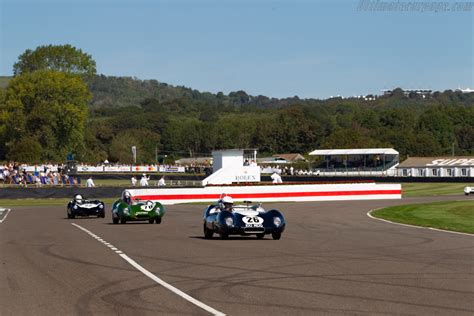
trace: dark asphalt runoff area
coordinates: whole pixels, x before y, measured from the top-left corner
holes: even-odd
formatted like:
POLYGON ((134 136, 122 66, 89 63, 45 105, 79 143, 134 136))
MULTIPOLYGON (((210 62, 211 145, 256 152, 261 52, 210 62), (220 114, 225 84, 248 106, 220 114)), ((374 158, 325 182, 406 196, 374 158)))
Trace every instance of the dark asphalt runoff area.
POLYGON ((372 219, 365 215, 369 210, 391 205, 427 202, 438 200, 465 200, 473 197, 411 198, 397 200, 285 203, 263 204, 267 209, 276 208, 282 211, 287 221, 287 228, 280 241, 267 236, 262 241, 252 237, 205 240, 202 233, 202 216, 205 205, 177 205, 169 207, 161 225, 144 223, 111 224, 110 204, 105 218, 66 219, 66 207, 15 207, 0 225, 0 315, 211 315, 207 311, 146 276, 123 258, 121 252, 153 275, 219 312, 231 315, 474 315, 474 236, 401 226, 372 219), (93 236, 70 223, 75 223, 98 237, 93 236))

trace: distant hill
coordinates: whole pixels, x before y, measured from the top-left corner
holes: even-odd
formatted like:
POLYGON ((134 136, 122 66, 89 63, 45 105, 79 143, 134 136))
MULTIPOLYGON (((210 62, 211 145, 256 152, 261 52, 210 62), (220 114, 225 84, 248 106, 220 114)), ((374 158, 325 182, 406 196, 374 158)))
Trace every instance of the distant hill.
POLYGON ((7 87, 9 81, 10 81, 12 77, 10 76, 0 76, 0 88, 6 88, 6 85, 7 87))
MULTIPOLYGON (((103 106, 110 107, 139 106, 143 100, 150 99, 155 99, 162 103, 177 100, 197 102, 204 103, 208 106, 235 106, 239 107, 248 105, 263 108, 270 108, 281 107, 295 104, 303 102, 297 97, 287 98, 283 99, 269 98, 265 96, 252 96, 241 90, 229 93, 227 96, 221 92, 216 93, 204 92, 182 86, 174 86, 155 80, 140 80, 136 78, 128 77, 118 77, 99 75, 93 78, 89 84, 89 88, 93 94, 93 98, 92 105, 99 107, 103 106)), ((308 100, 311 102, 319 102, 319 100, 308 100)))
MULTIPOLYGON (((474 93, 466 94, 449 90, 442 92, 434 92, 430 98, 422 99, 418 96, 404 97, 402 89, 395 89, 393 96, 381 96, 372 101, 354 98, 335 98, 322 100, 318 99, 301 99, 296 96, 278 99, 260 95, 252 96, 241 90, 232 92, 227 95, 221 92, 216 93, 204 92, 182 86, 175 86, 155 80, 142 80, 132 77, 121 77, 97 75, 87 83, 93 95, 91 106, 95 108, 136 107, 142 106, 144 102, 156 101, 174 108, 182 108, 187 111, 191 108, 200 108, 204 107, 213 109, 220 108, 278 109, 294 105, 300 105, 313 106, 317 105, 326 106, 334 106, 342 104, 381 106, 395 106, 409 102, 420 104, 436 104, 440 102, 446 104, 462 103, 466 106, 472 106, 474 97, 474 93)), ((0 76, 0 88, 5 88, 12 77, 8 76, 0 76)))
POLYGON ((144 101, 155 100, 162 104, 170 102, 179 107, 202 107, 217 108, 228 107, 260 109, 277 109, 295 105, 318 106, 334 106, 342 104, 377 106, 396 106, 412 102, 418 104, 456 104, 461 103, 467 106, 471 106, 474 98, 474 93, 464 93, 448 90, 441 92, 435 92, 427 98, 417 95, 404 96, 402 89, 394 89, 392 95, 372 96, 367 100, 360 98, 343 98, 339 97, 322 100, 318 99, 301 99, 296 96, 278 99, 260 95, 252 96, 241 90, 231 92, 227 95, 221 92, 216 93, 204 92, 182 86, 175 86, 155 80, 142 80, 130 77, 118 77, 97 75, 89 83, 89 87, 93 95, 92 107, 117 107, 140 106, 144 101))

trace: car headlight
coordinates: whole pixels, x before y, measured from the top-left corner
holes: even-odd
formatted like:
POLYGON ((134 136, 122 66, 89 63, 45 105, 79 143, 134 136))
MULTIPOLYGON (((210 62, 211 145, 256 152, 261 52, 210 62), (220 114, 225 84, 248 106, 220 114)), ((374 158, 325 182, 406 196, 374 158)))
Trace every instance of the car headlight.
POLYGON ((78 206, 76 205, 73 206, 74 209, 78 209, 78 206))
POLYGON ((129 215, 129 213, 128 209, 124 209, 123 212, 125 215, 129 215))
POLYGON ((278 227, 280 226, 282 221, 281 221, 280 217, 274 217, 273 220, 274 225, 277 227, 278 227))
POLYGON ((226 225, 228 226, 232 226, 234 222, 232 217, 226 217, 225 220, 226 225))
POLYGON ((99 206, 100 209, 103 209, 104 207, 103 203, 102 205, 101 203, 99 206))

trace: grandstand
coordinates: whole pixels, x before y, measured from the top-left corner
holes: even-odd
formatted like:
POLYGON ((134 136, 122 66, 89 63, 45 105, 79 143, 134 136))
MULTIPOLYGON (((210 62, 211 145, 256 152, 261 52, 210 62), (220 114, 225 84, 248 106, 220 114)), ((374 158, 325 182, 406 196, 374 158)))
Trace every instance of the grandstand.
POLYGON ((395 175, 395 168, 399 163, 399 152, 391 148, 366 148, 364 149, 332 149, 314 150, 308 154, 317 158, 313 164, 313 169, 320 175, 395 175))

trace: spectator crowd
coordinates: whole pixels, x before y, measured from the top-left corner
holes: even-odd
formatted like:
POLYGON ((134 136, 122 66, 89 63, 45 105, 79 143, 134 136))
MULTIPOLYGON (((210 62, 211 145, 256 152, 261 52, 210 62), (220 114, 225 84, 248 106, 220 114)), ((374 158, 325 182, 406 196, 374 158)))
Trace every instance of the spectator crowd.
POLYGON ((62 166, 47 164, 40 166, 36 166, 33 171, 28 171, 28 165, 11 162, 0 166, 0 183, 23 185, 23 186, 32 185, 40 186, 45 185, 80 185, 81 181, 79 177, 68 176, 62 166))
MULTIPOLYGON (((0 164, 0 184, 13 184, 25 186, 34 186, 51 185, 55 186, 74 185, 81 185, 81 177, 68 175, 68 170, 66 166, 54 164, 28 165, 15 162, 0 164)), ((259 165, 262 174, 271 174, 273 183, 281 183, 281 175, 293 175, 304 176, 319 175, 319 170, 313 171, 309 170, 297 169, 290 165, 281 166, 277 165, 259 165)), ((190 165, 181 166, 186 173, 204 172, 206 176, 212 174, 212 167, 207 164, 194 164, 190 165)), ((132 176, 131 183, 133 187, 138 186, 145 187, 149 186, 150 177, 143 173, 140 177, 132 176)), ((102 168, 106 166, 125 169, 135 171, 133 166, 129 165, 109 164, 108 161, 96 166, 87 165, 88 172, 93 172, 92 168, 97 167, 102 168)), ((160 166, 169 172, 178 168, 178 166, 172 165, 162 165, 160 166)), ((91 177, 83 182, 88 187, 94 187, 95 185, 91 177)), ((166 186, 164 175, 160 180, 154 183, 154 185, 161 186, 166 186)), ((252 166, 257 164, 254 161, 245 160, 244 166, 252 166)), ((78 172, 81 167, 85 167, 85 165, 77 165, 78 172)), ((157 170, 157 165, 152 166, 157 170)), ((106 172, 103 168, 102 172, 106 172)))

